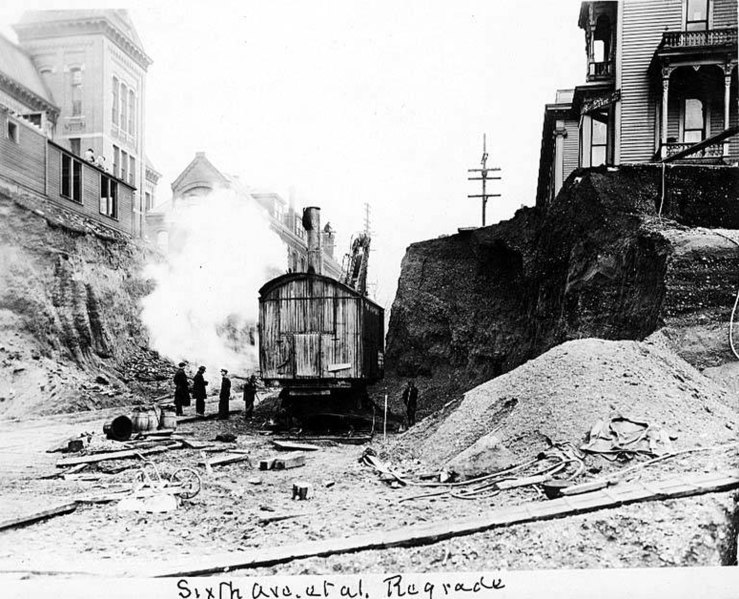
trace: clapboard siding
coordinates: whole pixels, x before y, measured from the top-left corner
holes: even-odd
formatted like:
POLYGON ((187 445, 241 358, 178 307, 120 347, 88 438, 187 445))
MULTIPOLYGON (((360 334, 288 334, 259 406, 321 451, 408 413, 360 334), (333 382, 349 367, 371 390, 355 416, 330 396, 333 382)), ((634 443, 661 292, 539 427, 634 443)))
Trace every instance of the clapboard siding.
POLYGON ((563 157, 563 182, 579 165, 579 123, 575 120, 566 120, 564 124, 568 135, 564 138, 563 157))
POLYGON ((655 127, 656 117, 655 102, 660 101, 652 91, 648 71, 651 60, 666 28, 670 30, 680 30, 682 22, 682 0, 624 0, 622 5, 623 19, 621 77, 621 114, 619 128, 621 144, 620 162, 637 162, 650 160, 656 151, 655 138, 655 127))
POLYGON ((713 10, 712 8, 713 20, 712 27, 716 28, 737 27, 737 0, 713 0, 713 10))
POLYGON ((354 381, 370 382, 382 375, 381 365, 384 336, 384 311, 368 299, 335 280, 323 276, 304 273, 291 273, 271 281, 260 290, 259 336, 261 369, 263 379, 287 383, 294 381, 309 382, 354 381))
POLYGON ((2 127, 0 134, 0 175, 22 186, 41 194, 45 193, 45 179, 44 175, 45 167, 46 138, 43 133, 22 119, 5 112, 0 112, 0 123, 2 127), (16 125, 17 129, 17 142, 7 137, 8 121, 16 125))
POLYGON ((100 213, 100 199, 101 171, 62 149, 53 143, 48 143, 47 181, 47 196, 52 202, 77 212, 92 220, 99 222, 109 227, 128 234, 132 233, 132 215, 134 196, 134 189, 118 180, 118 218, 112 218, 100 213), (81 203, 61 195, 61 157, 64 153, 69 155, 82 164, 82 199, 81 203))

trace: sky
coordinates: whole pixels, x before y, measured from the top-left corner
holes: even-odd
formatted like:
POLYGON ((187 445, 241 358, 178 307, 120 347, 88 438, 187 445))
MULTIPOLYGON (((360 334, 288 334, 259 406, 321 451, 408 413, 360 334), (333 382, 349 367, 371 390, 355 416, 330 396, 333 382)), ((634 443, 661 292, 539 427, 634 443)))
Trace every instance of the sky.
MULTIPOLYGON (((297 207, 316 205, 338 233, 337 255, 348 251, 351 235, 363 228, 365 202, 369 205, 373 236, 369 278, 377 301, 389 311, 396 290, 401 261, 409 243, 456 233, 459 227, 480 226, 480 199, 467 199, 468 194, 480 193, 479 184, 467 181, 467 169, 480 167, 483 133, 487 134, 489 166, 501 166, 502 180, 491 183, 492 191, 503 195, 488 202, 488 224, 509 218, 520 206, 534 204, 544 104, 554 101, 555 90, 581 84, 585 76, 584 34, 577 26, 580 0, 373 0, 284 0, 183 2, 97 2, 97 7, 127 8, 153 64, 147 73, 146 144, 148 157, 163 175, 157 193, 159 203, 171 198, 170 184, 200 150, 221 171, 239 176, 249 186, 287 194, 294 187, 297 207)), ((0 31, 15 40, 11 27, 26 9, 85 8, 90 2, 5 1, 0 8, 0 31)))

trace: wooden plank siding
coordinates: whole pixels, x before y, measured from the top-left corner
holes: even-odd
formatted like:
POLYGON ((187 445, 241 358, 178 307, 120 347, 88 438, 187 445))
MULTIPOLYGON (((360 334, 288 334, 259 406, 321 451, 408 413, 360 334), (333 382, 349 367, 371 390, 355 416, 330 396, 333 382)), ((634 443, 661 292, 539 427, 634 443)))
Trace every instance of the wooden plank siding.
POLYGON ((712 17, 713 17, 712 28, 717 29, 737 26, 737 0, 713 0, 712 17))
POLYGON ((576 120, 571 120, 567 119, 564 123, 567 135, 564 139, 563 156, 563 182, 567 180, 568 176, 579 167, 579 122, 576 120))
POLYGON ((3 110, 0 114, 0 124, 3 128, 0 132, 0 175, 21 186, 41 194, 45 194, 45 183, 46 137, 41 131, 23 119, 3 110), (17 128, 17 142, 7 137, 8 122, 15 124, 17 128))
POLYGON ((64 150, 55 144, 49 142, 48 146, 47 179, 47 195, 49 200, 65 208, 73 210, 90 219, 122 232, 132 235, 132 225, 134 194, 134 189, 120 180, 107 174, 112 179, 118 181, 118 218, 113 218, 100 213, 100 201, 101 171, 83 160, 64 150), (69 155, 82 164, 82 203, 61 195, 61 157, 64 153, 69 155))
POLYGON ((320 380, 327 381, 342 381, 365 380, 376 377, 381 370, 378 364, 378 352, 383 351, 384 333, 384 313, 380 307, 337 281, 323 276, 304 273, 292 273, 275 279, 260 290, 259 328, 260 362, 263 379, 283 382, 320 380))
POLYGON ((619 162, 641 162, 650 161, 657 149, 655 128, 656 118, 656 102, 660 102, 660 97, 655 97, 649 77, 648 69, 653 56, 662 39, 663 32, 667 29, 671 31, 680 31, 682 26, 682 0, 624 0, 621 5, 623 22, 622 26, 620 63, 617 70, 620 81, 617 85, 621 90, 621 110, 620 121, 617 125, 620 139, 620 153, 619 162))

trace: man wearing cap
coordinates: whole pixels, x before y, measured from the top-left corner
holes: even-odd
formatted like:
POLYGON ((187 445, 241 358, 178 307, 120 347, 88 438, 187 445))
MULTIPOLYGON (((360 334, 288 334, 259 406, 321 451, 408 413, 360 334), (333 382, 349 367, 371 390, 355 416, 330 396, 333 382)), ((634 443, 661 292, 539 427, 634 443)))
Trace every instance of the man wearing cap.
POLYGON ((227 377, 228 371, 225 369, 221 369, 222 380, 219 395, 219 407, 218 418, 224 420, 229 418, 229 407, 231 384, 231 380, 227 377))
POLYGON ((208 381, 204 381, 204 372, 206 371, 206 367, 201 365, 198 370, 197 374, 193 378, 192 396, 196 401, 196 411, 197 415, 204 416, 205 408, 205 400, 207 396, 206 386, 208 385, 208 381))
POLYGON ((189 405, 190 399, 187 376, 184 370, 186 364, 183 362, 179 362, 179 367, 174 377, 175 390, 174 401, 177 415, 183 415, 183 406, 189 405))

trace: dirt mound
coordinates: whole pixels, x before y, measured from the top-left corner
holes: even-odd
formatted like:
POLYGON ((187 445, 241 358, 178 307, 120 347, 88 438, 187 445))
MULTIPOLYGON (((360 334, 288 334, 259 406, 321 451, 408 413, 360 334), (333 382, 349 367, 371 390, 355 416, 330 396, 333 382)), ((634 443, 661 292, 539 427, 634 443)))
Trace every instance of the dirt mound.
POLYGON ((445 237, 412 244, 406 251, 389 322, 386 353, 386 375, 402 377, 418 377, 429 381, 418 411, 435 411, 454 396, 509 371, 565 341, 586 338, 642 340, 661 329, 673 339, 679 355, 698 368, 713 367, 734 361, 726 333, 738 283, 737 258, 739 254, 739 169, 686 166, 667 167, 663 210, 658 217, 662 193, 661 168, 651 164, 582 170, 572 174, 552 205, 520 209, 511 220, 445 237))
POLYGON ((579 446, 596 420, 618 414, 660 426, 677 437, 674 445, 677 449, 699 445, 710 445, 734 439, 739 428, 738 401, 674 353, 663 336, 657 333, 643 342, 585 339, 564 343, 508 373, 481 385, 466 393, 462 402, 428 419, 398 439, 391 453, 396 459, 417 458, 431 467, 438 468, 485 436, 493 433, 519 460, 528 459, 548 446, 548 442, 570 442, 579 446))

